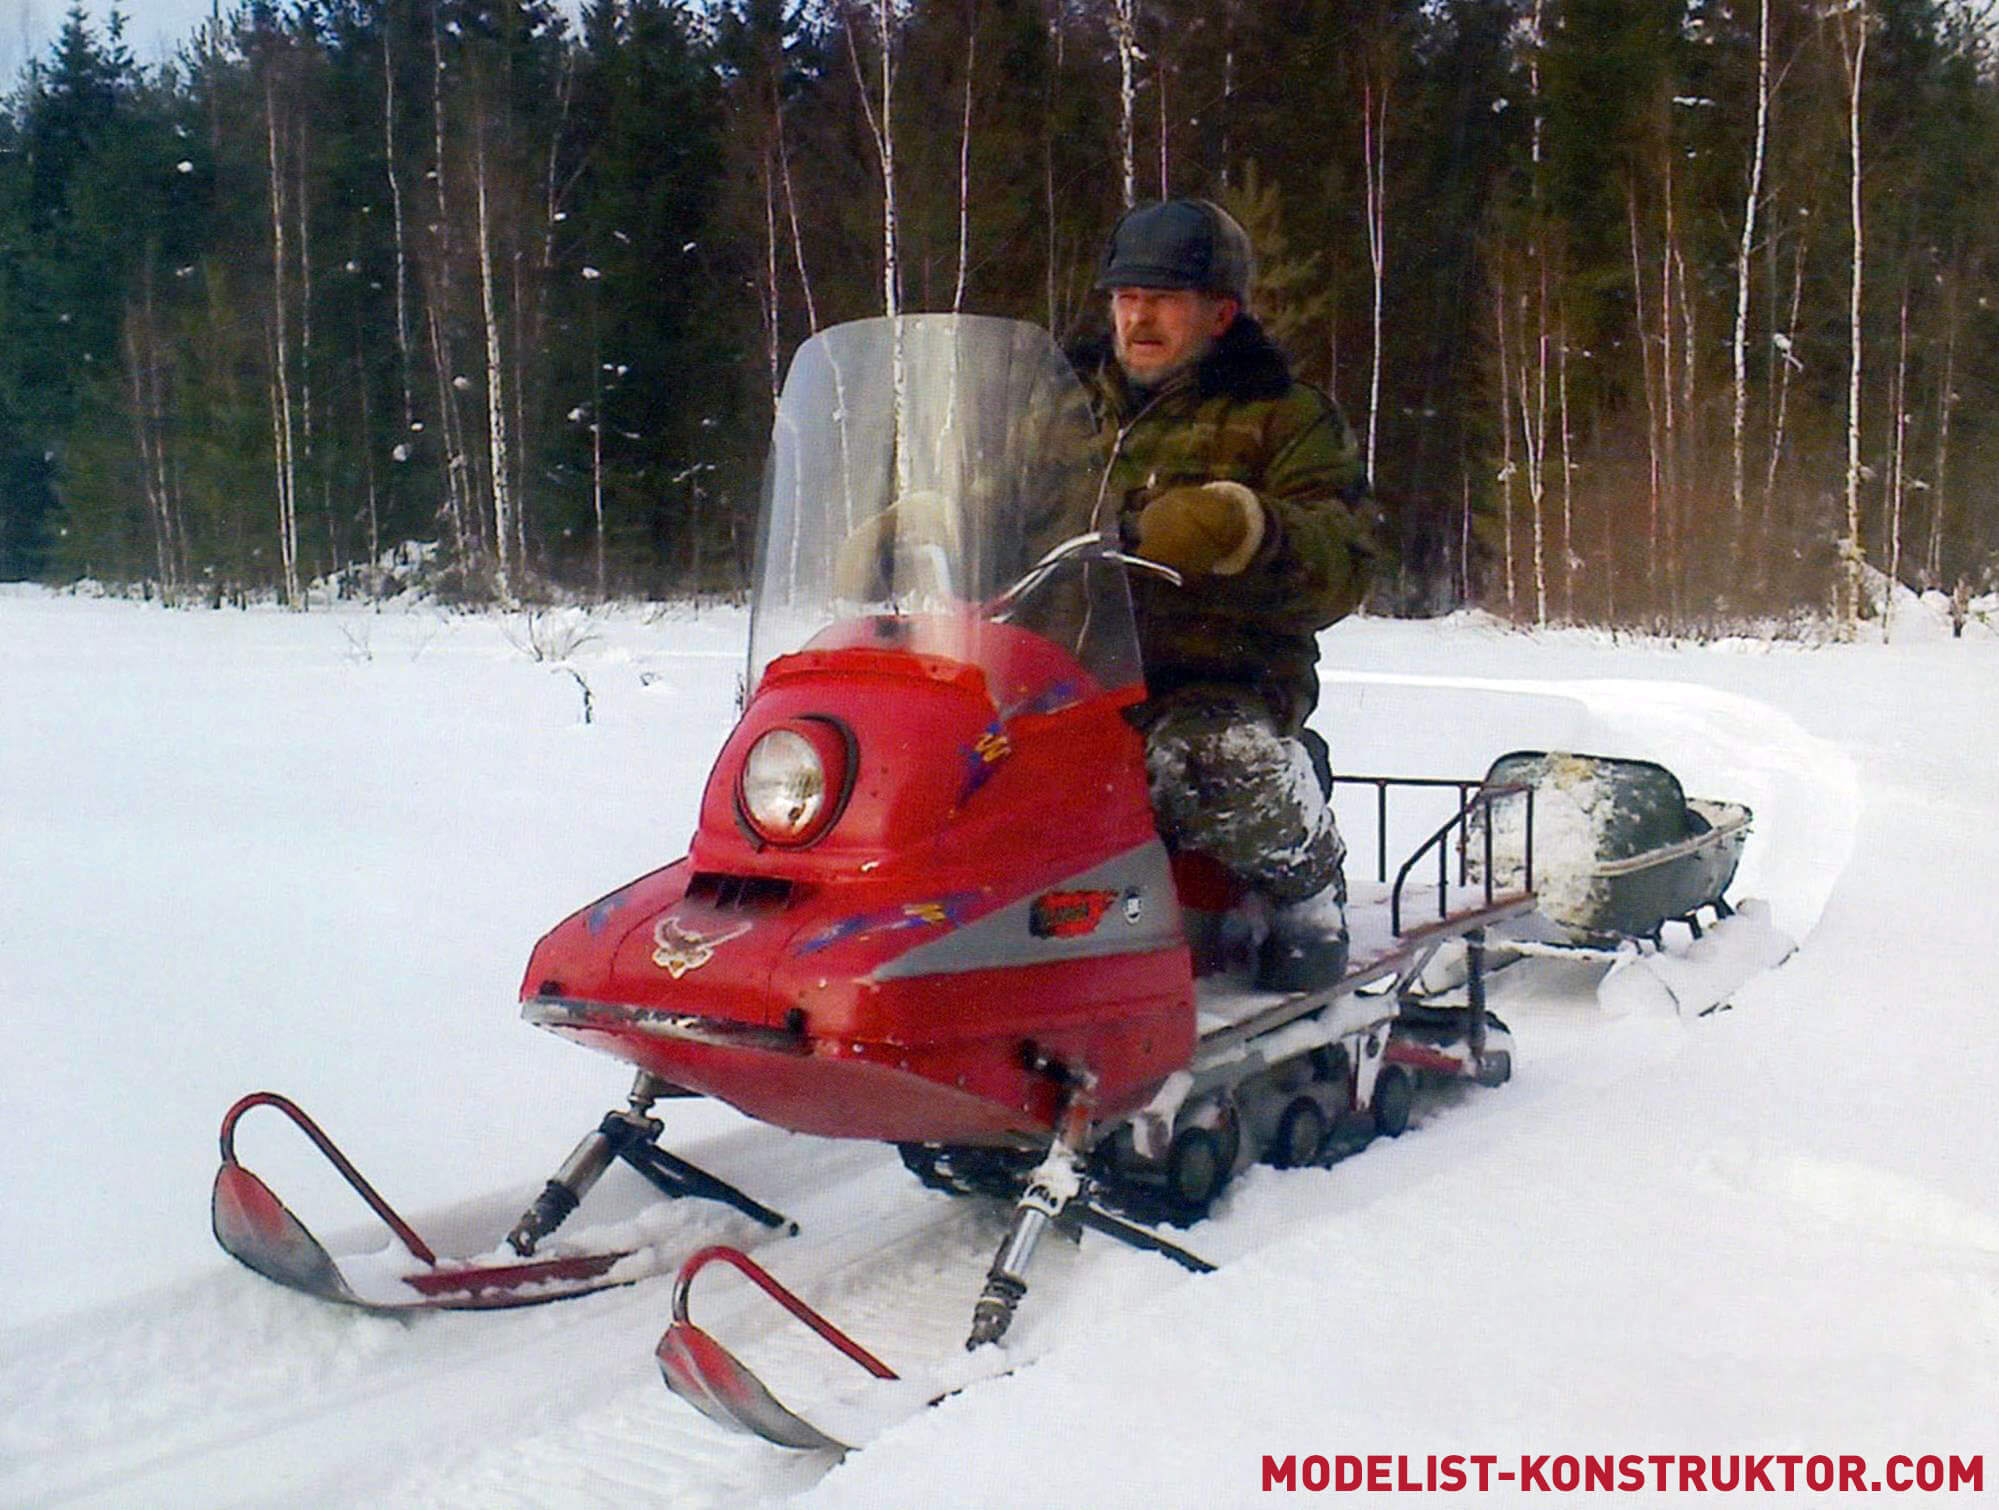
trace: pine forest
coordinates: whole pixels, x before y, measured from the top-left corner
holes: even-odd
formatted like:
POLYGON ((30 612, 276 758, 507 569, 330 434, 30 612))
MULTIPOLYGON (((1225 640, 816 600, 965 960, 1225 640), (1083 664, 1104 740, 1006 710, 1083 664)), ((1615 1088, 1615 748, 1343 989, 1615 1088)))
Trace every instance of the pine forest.
POLYGON ((226 5, 157 64, 135 59, 121 15, 73 9, 0 106, 0 579, 95 580, 176 603, 217 605, 397 591, 418 566, 437 593, 471 602, 730 592, 746 581, 771 409, 791 352, 818 328, 883 312, 961 311, 1029 319, 1073 342, 1106 321, 1096 276, 1104 237, 1129 203, 1192 194, 1228 205, 1258 246, 1254 309, 1306 378, 1336 395, 1364 450, 1392 549, 1373 595, 1377 612, 1432 613, 1471 603, 1516 621, 1588 623, 1697 634, 1810 620, 1859 634, 1886 581, 1963 596, 1999 587, 1999 107, 1989 0, 847 0, 584 0, 255 0, 226 5))

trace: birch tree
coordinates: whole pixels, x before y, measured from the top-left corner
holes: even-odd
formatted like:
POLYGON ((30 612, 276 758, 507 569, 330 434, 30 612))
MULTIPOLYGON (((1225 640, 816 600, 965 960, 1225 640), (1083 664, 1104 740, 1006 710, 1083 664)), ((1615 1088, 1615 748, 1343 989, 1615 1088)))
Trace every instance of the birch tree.
POLYGON ((1942 586, 1942 553, 1946 484, 1950 454, 1951 417, 1956 401, 1956 358, 1959 326, 1958 295, 1959 275, 1955 258, 1943 276, 1944 363, 1937 391, 1936 446, 1930 492, 1930 523, 1924 557, 1924 581, 1929 588, 1942 586))
POLYGON ((1891 384, 1892 417, 1884 532, 1888 552, 1887 581, 1882 614, 1882 635, 1885 643, 1889 637, 1893 617, 1894 595, 1900 580, 1903 512, 1906 493, 1907 386, 1910 291, 1905 275, 1899 301, 1896 369, 1891 384))
POLYGON ((294 398, 291 377, 289 262, 287 251, 288 166, 283 145, 289 124, 280 120, 278 101, 278 71, 275 49, 266 59, 264 94, 272 280, 270 333, 271 353, 271 417, 283 598, 288 607, 301 610, 305 605, 300 573, 296 483, 294 398))
POLYGON ((1734 379, 1731 430, 1731 491, 1733 544, 1739 554, 1747 543, 1745 496, 1745 444, 1747 413, 1747 350, 1750 304, 1750 274, 1762 188, 1771 99, 1771 23, 1770 0, 1759 0, 1757 63, 1756 117, 1752 140, 1749 179, 1744 198, 1742 230, 1737 249, 1735 321, 1731 353, 1734 379))
POLYGON ((900 312, 899 223, 896 193, 894 118, 895 39, 896 19, 893 0, 875 0, 874 14, 879 54, 879 105, 875 104, 866 78, 855 33, 854 11, 850 8, 844 13, 844 27, 849 56, 866 122, 876 153, 882 185, 882 313, 892 318, 900 312))
POLYGON ((1365 467, 1370 486, 1376 480, 1384 338, 1383 307, 1386 272, 1386 143, 1390 89, 1385 66, 1379 74, 1371 66, 1363 72, 1363 155, 1368 246, 1371 275, 1371 339, 1365 467))
POLYGON ((1863 598, 1865 557, 1862 541, 1860 493, 1861 471, 1863 344, 1863 294, 1866 246, 1863 201, 1862 95, 1867 44, 1872 21, 1865 0, 1847 0, 1833 18, 1847 85, 1846 133, 1849 157, 1849 204, 1851 239, 1848 314, 1849 360, 1846 411, 1845 534, 1837 544, 1842 567, 1836 613, 1843 638, 1851 639, 1855 634, 1863 598))
POLYGON ((464 431, 450 317, 454 301, 452 202, 448 181, 450 157, 447 150, 446 66, 442 7, 433 5, 431 15, 431 116, 433 153, 431 170, 436 218, 430 227, 425 306, 427 332, 438 402, 442 472, 446 499, 445 511, 457 560, 466 563, 478 542, 478 514, 474 507, 471 466, 464 431))
POLYGON ((1118 147, 1121 170, 1121 204, 1128 211, 1136 204, 1136 151, 1135 128, 1136 98, 1136 66, 1143 56, 1136 35, 1135 0, 1111 0, 1110 28, 1118 56, 1120 81, 1118 147))
POLYGON ((493 239, 489 207, 491 170, 484 113, 475 117, 474 190, 476 209, 476 251, 485 341, 487 412, 493 528, 493 566, 495 591, 502 605, 513 605, 516 567, 517 527, 510 461, 505 365, 502 356, 502 335, 495 290, 493 239))
POLYGON ((397 108, 393 12, 385 7, 381 27, 384 89, 383 140, 382 162, 390 197, 394 262, 394 335, 402 410, 403 441, 399 443, 397 459, 404 457, 408 437, 417 431, 415 411, 410 340, 408 251, 396 129, 397 108))
POLYGON ((1644 272, 1637 207, 1636 183, 1627 186, 1627 208, 1634 312, 1638 351, 1647 412, 1646 449, 1648 468, 1648 523, 1646 574, 1648 592, 1656 598, 1660 578, 1663 499, 1663 479, 1659 388, 1650 354, 1652 339, 1647 325, 1644 272))
POLYGON ((951 308, 954 314, 962 311, 969 265, 971 186, 970 158, 977 49, 978 15, 976 0, 967 0, 965 19, 966 40, 965 49, 963 99, 958 161, 958 207, 957 268, 951 308))

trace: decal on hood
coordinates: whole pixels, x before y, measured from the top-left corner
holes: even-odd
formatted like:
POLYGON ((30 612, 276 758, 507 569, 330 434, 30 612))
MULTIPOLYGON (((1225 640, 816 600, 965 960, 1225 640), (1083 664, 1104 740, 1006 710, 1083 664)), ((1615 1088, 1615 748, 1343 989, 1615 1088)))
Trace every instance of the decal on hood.
POLYGON ((746 921, 719 932, 702 933, 689 928, 672 914, 660 918, 654 929, 653 961, 675 979, 708 963, 721 946, 749 932, 754 924, 746 921))

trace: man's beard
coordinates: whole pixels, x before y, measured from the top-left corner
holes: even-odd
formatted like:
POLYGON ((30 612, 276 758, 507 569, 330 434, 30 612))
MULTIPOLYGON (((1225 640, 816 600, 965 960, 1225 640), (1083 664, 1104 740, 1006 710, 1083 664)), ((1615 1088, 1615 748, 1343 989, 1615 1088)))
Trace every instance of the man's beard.
POLYGON ((1134 369, 1126 359, 1123 342, 1113 337, 1113 350, 1116 361, 1128 385, 1137 389, 1156 390, 1180 375, 1193 369, 1212 352, 1216 343, 1211 337, 1198 342, 1190 352, 1173 363, 1148 370, 1142 375, 1134 369))

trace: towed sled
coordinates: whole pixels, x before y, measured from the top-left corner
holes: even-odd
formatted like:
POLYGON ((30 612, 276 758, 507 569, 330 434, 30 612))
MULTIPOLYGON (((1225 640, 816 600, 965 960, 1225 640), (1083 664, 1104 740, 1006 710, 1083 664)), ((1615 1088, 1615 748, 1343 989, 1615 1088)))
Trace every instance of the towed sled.
POLYGON ((1484 779, 1487 787, 1531 785, 1537 793, 1532 825, 1502 826, 1494 860, 1508 874, 1525 875, 1530 845, 1537 855, 1537 914, 1578 946, 1611 946, 1626 939, 1660 940, 1667 921, 1697 925, 1704 909, 1717 920, 1732 911, 1725 899, 1749 832, 1751 813, 1742 804, 1688 800, 1673 773, 1653 762, 1570 753, 1516 751, 1495 760, 1484 779))
MULTIPOLYGON (((1485 1005, 1487 938, 1536 914, 1538 771, 1462 784, 1457 807, 1397 871, 1352 889, 1346 969, 1313 991, 1259 991, 1248 968, 1262 920, 1213 861, 1166 851, 1152 821, 1140 738, 1124 715, 1145 696, 1126 573, 1165 569, 1125 555, 1105 524, 1104 467, 1080 384, 1044 331, 1000 319, 918 316, 836 327, 800 348, 778 406, 753 600, 747 701, 710 774, 687 856, 581 909, 538 942, 521 985, 524 1020, 627 1062, 636 1073, 629 1101, 586 1136, 491 1255, 440 1260, 295 1106, 265 1094, 244 1099, 225 1122, 213 1222, 223 1247, 270 1279, 328 1299, 381 1309, 530 1304, 659 1273, 659 1252, 566 1245, 557 1232, 612 1161, 627 1162, 667 1195, 712 1198, 778 1231, 787 1218, 660 1146, 659 1101, 704 1095, 795 1133, 890 1142, 925 1185, 1011 1206, 965 1345, 998 1360, 1046 1229, 1097 1232, 1197 1271, 1209 1266, 1165 1230, 1199 1221, 1234 1174, 1254 1163, 1318 1165, 1404 1127, 1426 1082, 1502 1083, 1512 1074, 1512 1038, 1485 1005), (257 1104, 291 1115, 395 1234, 392 1283, 330 1254, 233 1155, 234 1121, 257 1104), (1444 949, 1460 961, 1450 990, 1424 984, 1444 949)), ((884 1365, 737 1249, 708 1247, 686 1262, 658 1356, 669 1386, 714 1418, 792 1447, 838 1446, 687 1318, 692 1273, 718 1259, 732 1265, 878 1381, 884 1365)), ((1371 777, 1385 817, 1391 792, 1441 783, 1371 777)))
POLYGON ((1705 1015, 1721 1008, 1742 983, 1788 958, 1795 945, 1772 925, 1765 905, 1751 900, 1739 908, 1727 898, 1753 821, 1742 803, 1687 798, 1677 777, 1655 762, 1567 752, 1514 751, 1494 761, 1482 783, 1488 789, 1532 788, 1534 804, 1495 817, 1491 855, 1467 857, 1472 873, 1492 865, 1501 884, 1532 874, 1537 901, 1533 915, 1510 923, 1495 936, 1494 966, 1537 955, 1611 962, 1597 994, 1613 1010, 1705 1015))

